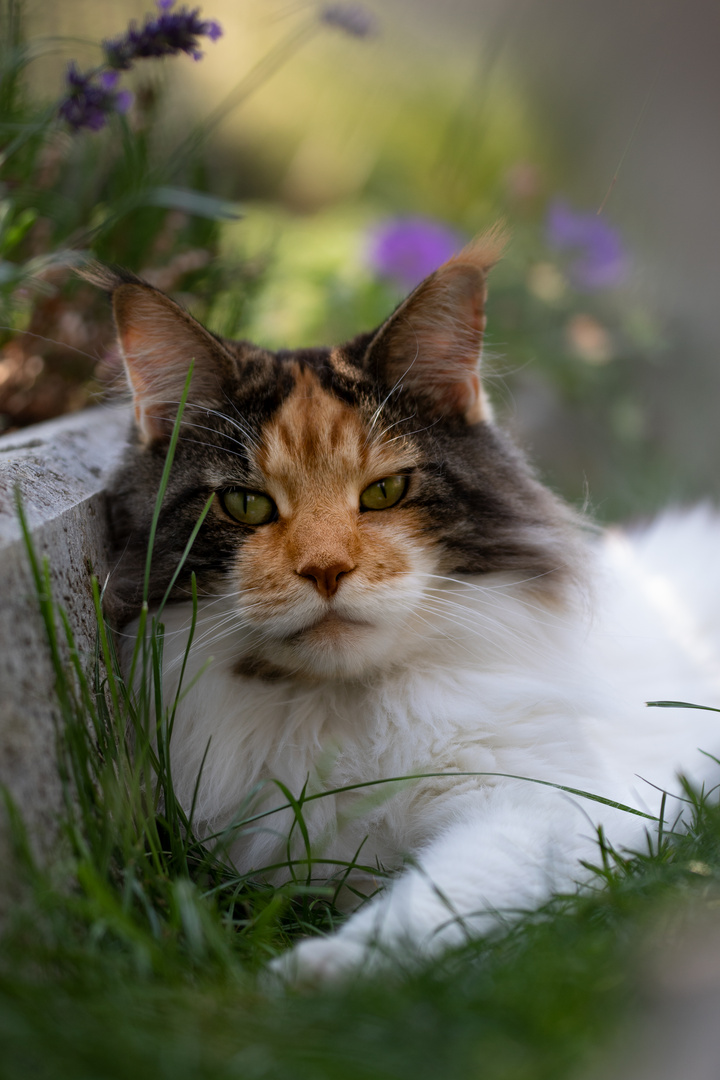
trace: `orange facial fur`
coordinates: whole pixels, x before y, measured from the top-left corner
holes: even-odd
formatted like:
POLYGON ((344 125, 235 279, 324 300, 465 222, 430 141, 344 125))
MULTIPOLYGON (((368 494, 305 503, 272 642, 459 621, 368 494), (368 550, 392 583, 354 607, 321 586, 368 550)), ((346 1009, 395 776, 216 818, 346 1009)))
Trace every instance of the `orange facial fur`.
POLYGON ((303 636, 329 642, 346 632, 358 647, 358 627, 367 626, 374 618, 367 601, 377 603, 378 613, 387 601, 387 591, 417 568, 419 559, 425 564, 431 547, 421 513, 400 504, 387 510, 361 512, 359 495, 367 486, 387 476, 412 470, 416 454, 400 440, 384 440, 382 434, 373 438, 357 411, 322 389, 316 374, 295 364, 293 390, 264 432, 255 461, 258 485, 278 506, 278 520, 253 532, 237 555, 237 570, 243 594, 247 596, 247 621, 265 626, 267 618, 287 616, 290 621, 279 626, 279 636, 303 636))

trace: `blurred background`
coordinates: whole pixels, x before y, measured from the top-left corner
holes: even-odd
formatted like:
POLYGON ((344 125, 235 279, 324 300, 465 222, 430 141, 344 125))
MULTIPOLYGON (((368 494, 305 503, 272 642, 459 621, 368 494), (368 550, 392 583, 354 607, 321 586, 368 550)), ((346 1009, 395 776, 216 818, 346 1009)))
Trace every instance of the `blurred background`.
POLYGON ((200 15, 221 25, 222 37, 201 40, 203 58, 142 59, 121 76, 133 103, 109 113, 100 130, 74 130, 57 117, 70 59, 87 72, 102 62, 100 43, 159 13, 149 2, 68 0, 62 5, 0 0, 0 427, 5 431, 95 403, 113 390, 119 374, 106 300, 74 277, 70 267, 89 253, 132 268, 174 295, 219 334, 248 337, 270 347, 331 344, 378 324, 413 285, 473 235, 504 218, 513 238, 491 281, 485 373, 496 408, 551 485, 604 520, 637 519, 667 503, 718 495, 720 340, 717 258, 720 224, 715 195, 720 168, 720 8, 710 2, 662 0, 411 0, 321 5, 280 0, 206 0, 200 15))

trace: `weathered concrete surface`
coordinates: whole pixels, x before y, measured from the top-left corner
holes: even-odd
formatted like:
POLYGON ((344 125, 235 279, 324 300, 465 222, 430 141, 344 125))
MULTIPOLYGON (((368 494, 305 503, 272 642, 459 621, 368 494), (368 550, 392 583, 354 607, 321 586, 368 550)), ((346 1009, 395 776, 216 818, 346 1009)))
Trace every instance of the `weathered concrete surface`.
MULTIPOLYGON (((49 558, 55 598, 66 609, 79 649, 91 655, 94 644, 94 619, 90 578, 93 572, 102 580, 108 570, 109 540, 107 532, 104 484, 116 465, 125 442, 130 417, 126 409, 98 407, 0 438, 0 784, 5 785, 20 808, 37 854, 46 854, 56 841, 62 794, 56 765, 54 674, 15 506, 15 489, 20 490, 38 555, 49 558)), ((0 910, 12 891, 11 851, 4 812, 0 809, 0 910)))

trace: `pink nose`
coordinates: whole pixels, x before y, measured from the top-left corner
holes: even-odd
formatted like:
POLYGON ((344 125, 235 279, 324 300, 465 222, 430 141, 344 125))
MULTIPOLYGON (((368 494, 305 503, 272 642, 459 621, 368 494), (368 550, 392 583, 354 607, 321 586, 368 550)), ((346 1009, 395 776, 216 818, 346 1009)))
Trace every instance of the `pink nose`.
POLYGON ((298 572, 300 576, 314 581, 319 592, 326 598, 334 596, 338 589, 341 576, 348 574, 355 568, 354 564, 348 561, 343 561, 324 567, 309 565, 302 567, 298 572))

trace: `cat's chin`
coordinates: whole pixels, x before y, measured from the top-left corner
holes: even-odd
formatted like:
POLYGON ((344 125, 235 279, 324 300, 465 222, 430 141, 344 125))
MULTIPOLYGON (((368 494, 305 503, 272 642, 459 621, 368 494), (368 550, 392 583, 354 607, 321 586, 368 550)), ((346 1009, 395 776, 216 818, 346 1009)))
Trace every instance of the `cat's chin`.
POLYGON ((359 628, 373 628, 373 624, 367 621, 349 617, 334 611, 329 611, 309 626, 294 632, 284 639, 286 642, 299 641, 318 641, 330 646, 343 640, 342 635, 350 633, 359 628))
POLYGON ((329 612, 314 623, 285 637, 263 642, 258 652, 241 661, 237 669, 239 673, 264 676, 269 678, 290 677, 301 677, 317 680, 356 680, 365 678, 390 667, 396 662, 397 636, 369 622, 350 618, 334 612, 329 612))

